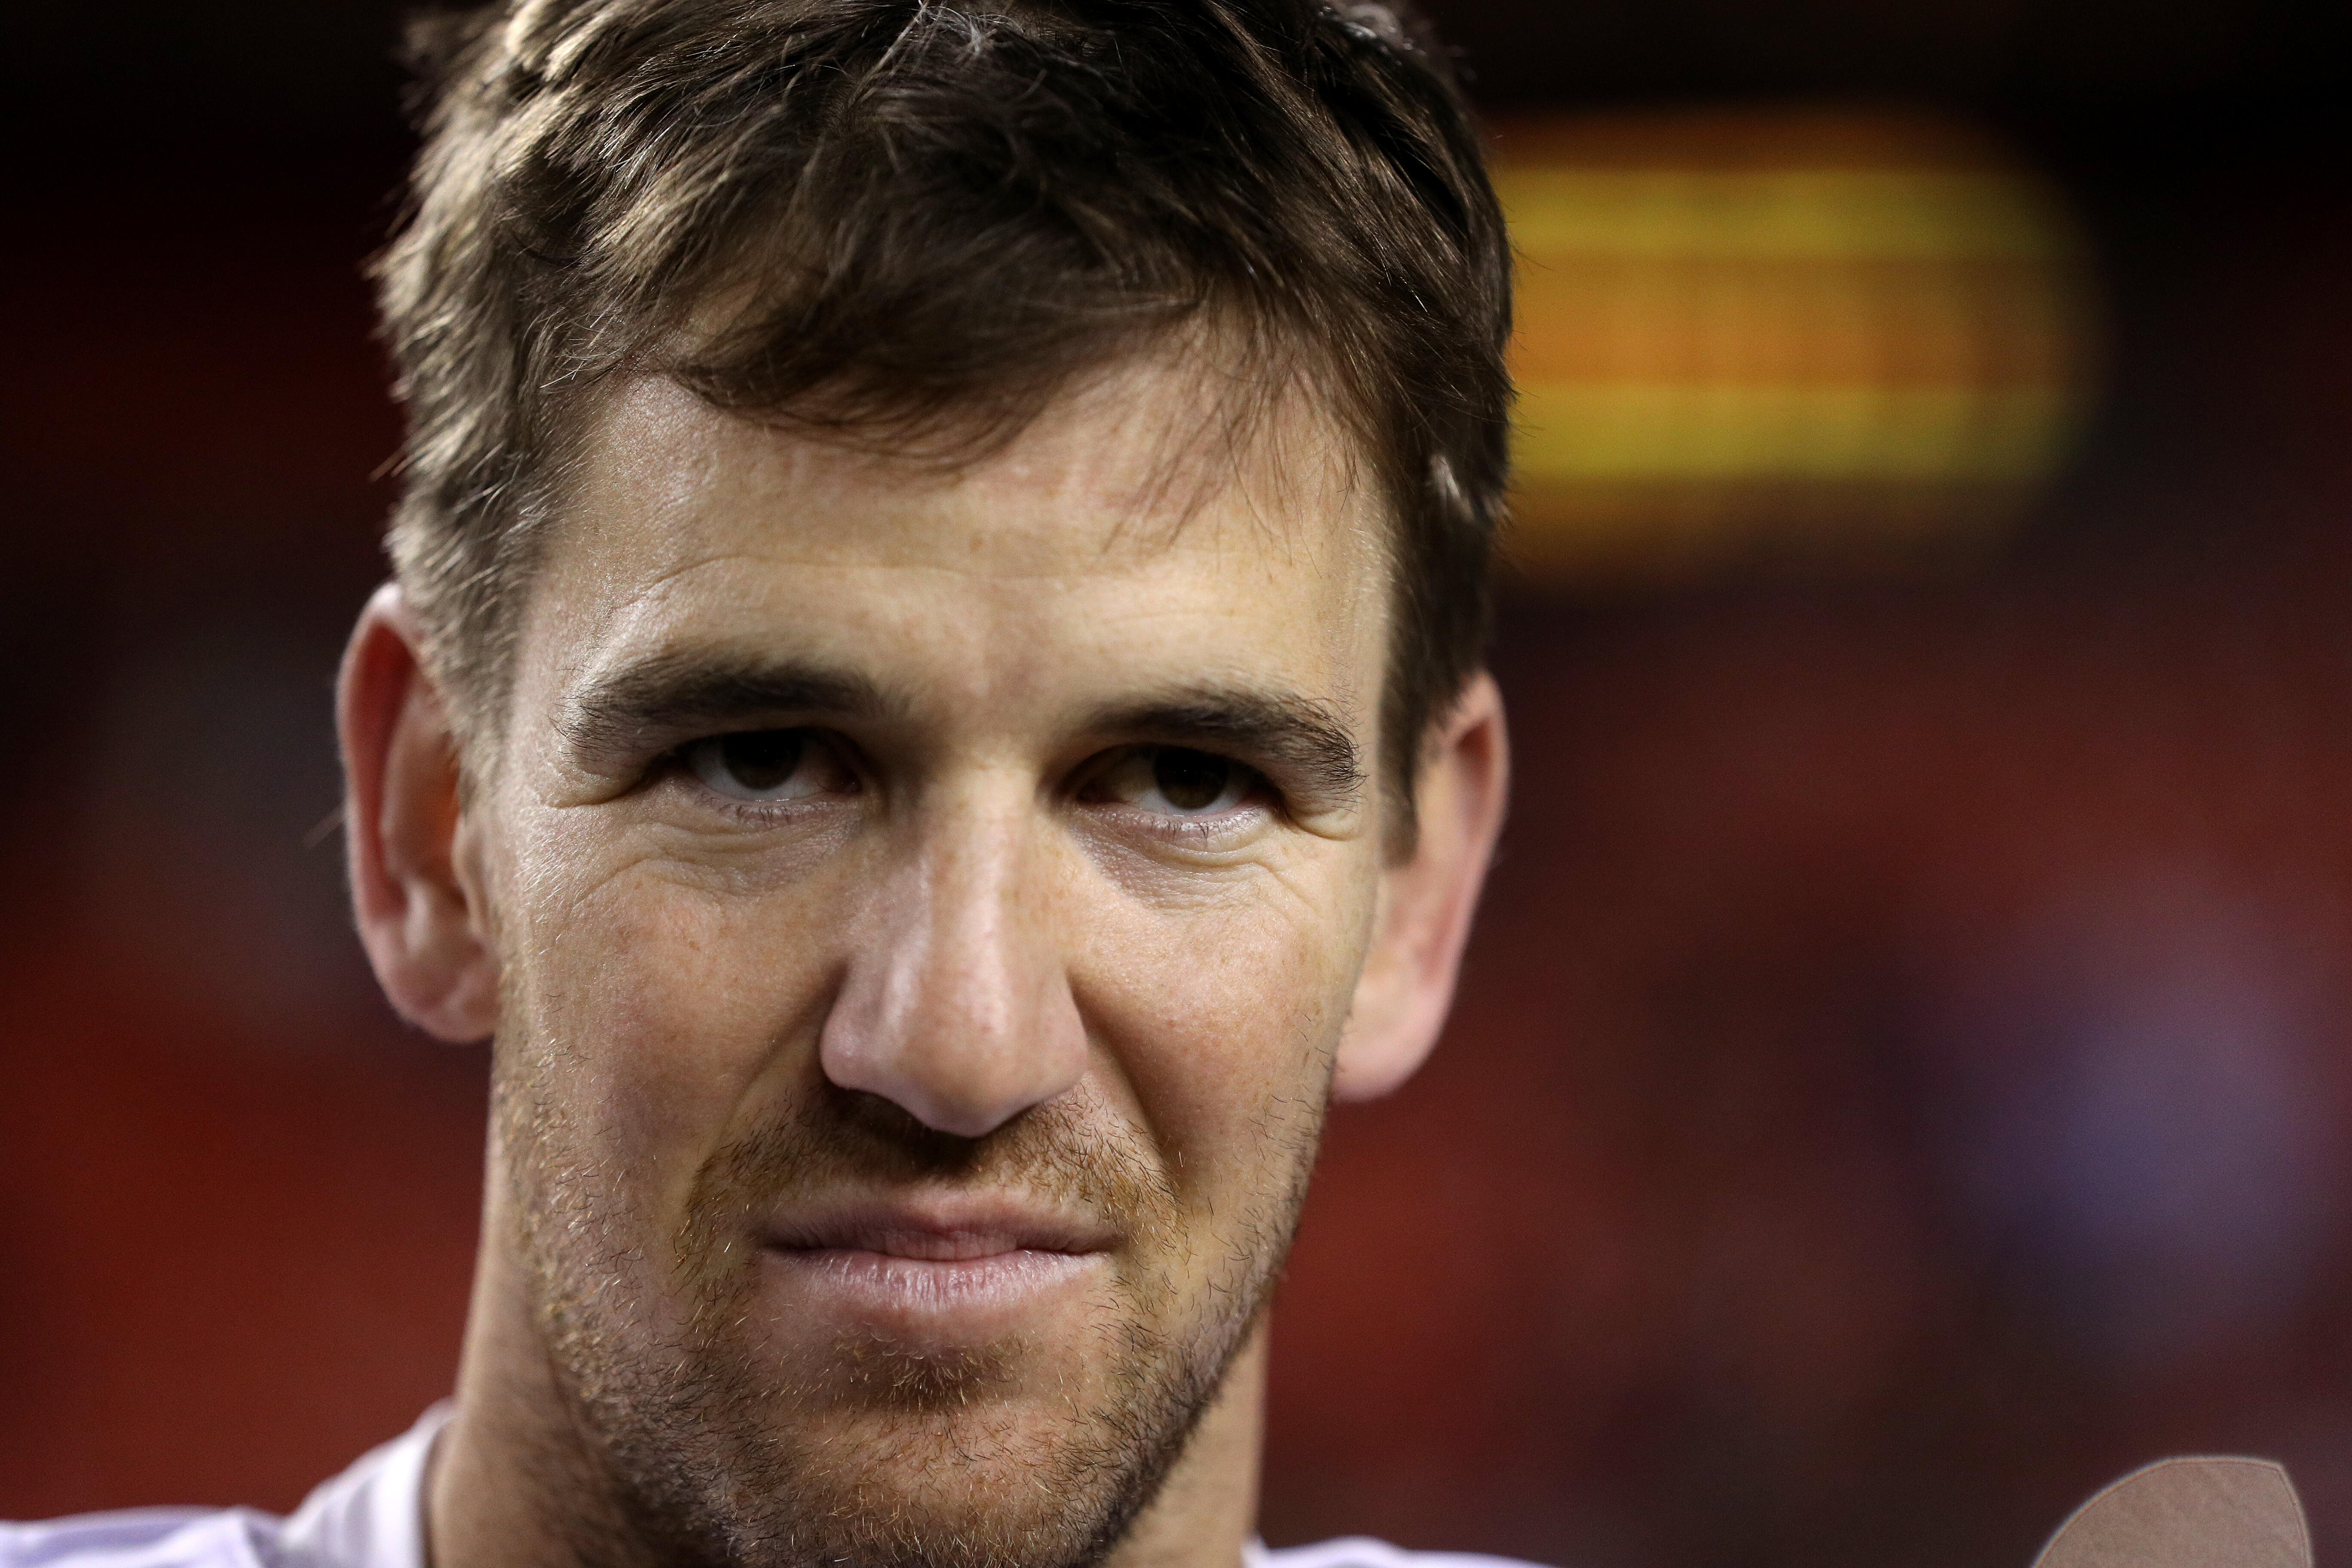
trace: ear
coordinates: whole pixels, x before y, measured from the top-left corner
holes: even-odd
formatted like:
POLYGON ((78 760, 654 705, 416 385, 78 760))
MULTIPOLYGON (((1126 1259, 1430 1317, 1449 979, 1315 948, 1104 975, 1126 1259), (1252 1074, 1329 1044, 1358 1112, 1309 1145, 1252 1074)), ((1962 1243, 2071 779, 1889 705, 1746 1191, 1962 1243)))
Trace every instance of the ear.
POLYGON ((475 844, 461 801, 457 747, 442 697, 424 668, 418 625, 397 584, 386 584, 373 596, 358 621, 342 663, 338 688, 339 730, 346 776, 345 821, 351 885, 359 935, 381 984, 399 1015, 428 1033, 454 1044, 478 1040, 491 1034, 497 1016, 498 965, 490 942, 475 844))
POLYGON ((1357 1100, 1377 1098, 1401 1086, 1432 1050, 1450 1007, 1462 952, 1505 811, 1508 779, 1507 742, 1499 692, 1490 676, 1482 672, 1472 680, 1424 752, 1416 784, 1419 832, 1412 854, 1383 869, 1374 935, 1338 1055, 1334 1098, 1357 1100))

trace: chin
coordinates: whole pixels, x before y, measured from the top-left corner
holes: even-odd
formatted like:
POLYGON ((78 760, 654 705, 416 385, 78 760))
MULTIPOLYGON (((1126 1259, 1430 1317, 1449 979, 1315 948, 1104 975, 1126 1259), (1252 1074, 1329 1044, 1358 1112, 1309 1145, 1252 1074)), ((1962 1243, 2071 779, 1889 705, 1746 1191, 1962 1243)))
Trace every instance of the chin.
POLYGON ((919 1420, 905 1418, 807 1456, 793 1484, 803 1562, 852 1562, 874 1568, 1083 1568, 1101 1559, 1157 1490, 1175 1452, 1073 1451, 1066 1419, 1056 1423, 1054 1412, 998 1405, 983 1410, 936 1411, 919 1420))
POLYGON ((604 1437, 604 1484, 627 1500, 623 1511, 675 1562, 780 1568, 1088 1568, 1107 1553, 1155 1494, 1216 1389, 1226 1356, 1201 1369, 1163 1337, 1126 1325, 1127 1331, 1087 1336, 1087 1343, 1120 1350, 1104 1364, 1076 1365, 1052 1347, 1017 1342, 943 1350, 871 1337, 825 1347, 816 1377, 797 1377, 751 1345, 704 1344, 661 1390, 604 1386, 581 1412, 604 1437))
POLYGON ((688 1568, 1084 1568, 1106 1556, 1159 1492, 1258 1319, 1296 1221, 1312 1141, 1277 1145, 1255 1194, 1224 1208, 1222 1228, 1186 1210, 1132 1128, 1077 1105, 1044 1107, 979 1148, 935 1146, 858 1100, 804 1107, 706 1159, 677 1216, 633 1213, 598 1160, 518 1133, 524 1191, 563 1194, 521 1205, 522 1269, 564 1412, 546 1424, 565 1483, 547 1497, 552 1511, 608 1521, 630 1549, 616 1554, 577 1534, 582 1563, 663 1562, 688 1568))

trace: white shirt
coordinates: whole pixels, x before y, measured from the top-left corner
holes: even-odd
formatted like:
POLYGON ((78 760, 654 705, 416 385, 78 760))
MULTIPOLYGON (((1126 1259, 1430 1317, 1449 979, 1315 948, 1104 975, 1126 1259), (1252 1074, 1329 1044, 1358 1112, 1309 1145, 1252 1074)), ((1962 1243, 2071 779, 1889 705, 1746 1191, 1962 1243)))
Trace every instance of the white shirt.
POLYGON ((155 1508, 87 1514, 33 1523, 0 1524, 0 1568, 425 1568, 422 1483, 432 1442, 454 1412, 446 1402, 431 1407, 406 1434, 373 1450, 312 1491, 294 1513, 284 1518, 253 1509, 155 1508))
MULTIPOLYGON (((154 1508, 87 1514, 33 1523, 0 1523, 0 1568, 425 1568, 422 1483, 432 1443, 453 1412, 446 1403, 432 1407, 406 1434, 371 1451, 312 1491, 294 1513, 284 1518, 252 1509, 154 1508)), ((1527 1564, 1475 1554, 1408 1552, 1377 1540, 1351 1536, 1305 1547, 1276 1550, 1254 1541, 1244 1548, 1244 1568, 1530 1568, 1527 1564)))

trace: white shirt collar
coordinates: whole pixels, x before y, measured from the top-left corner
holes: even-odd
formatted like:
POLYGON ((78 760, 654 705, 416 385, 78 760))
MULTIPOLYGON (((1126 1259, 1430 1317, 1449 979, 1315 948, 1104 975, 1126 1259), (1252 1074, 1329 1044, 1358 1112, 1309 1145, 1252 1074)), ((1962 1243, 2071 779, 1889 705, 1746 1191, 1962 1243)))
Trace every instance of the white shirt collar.
POLYGON ((426 1568, 424 1483, 433 1443, 456 1412, 446 1400, 429 1408, 405 1434, 368 1452, 338 1475, 316 1487, 284 1524, 278 1542, 289 1568, 426 1568))

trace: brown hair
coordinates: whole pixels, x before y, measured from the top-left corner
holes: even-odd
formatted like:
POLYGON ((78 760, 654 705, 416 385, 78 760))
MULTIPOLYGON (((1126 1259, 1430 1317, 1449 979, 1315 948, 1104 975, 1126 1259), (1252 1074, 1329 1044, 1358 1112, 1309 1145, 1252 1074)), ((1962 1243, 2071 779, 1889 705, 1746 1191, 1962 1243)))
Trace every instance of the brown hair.
POLYGON ((1384 772, 1407 802, 1421 735, 1478 666, 1486 630, 1487 562, 1506 473, 1509 253, 1473 128, 1434 38, 1395 6, 1294 0, 1001 0, 986 13, 924 0, 522 0, 417 26, 425 134, 404 223, 373 269, 410 426, 390 549, 464 726, 483 724, 505 689, 519 604, 581 396, 617 366, 656 364, 719 405, 890 443, 953 426, 1013 432, 1073 374, 1183 321, 1212 321, 1310 361, 1339 416, 1358 435, 1394 513, 1395 631, 1383 710, 1384 772), (662 358, 691 323, 695 348, 662 358))

